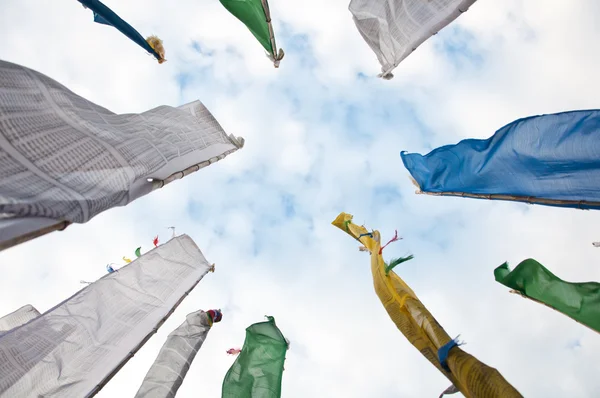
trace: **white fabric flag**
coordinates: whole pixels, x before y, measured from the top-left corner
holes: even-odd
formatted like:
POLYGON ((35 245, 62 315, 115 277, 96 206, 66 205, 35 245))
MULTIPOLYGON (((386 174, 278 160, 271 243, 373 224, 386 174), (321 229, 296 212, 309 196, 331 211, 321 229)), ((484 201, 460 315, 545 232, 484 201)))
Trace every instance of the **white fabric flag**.
POLYGON ((199 249, 188 235, 181 235, 161 245, 114 272, 107 275, 76 293, 70 298, 26 324, 0 335, 0 397, 14 398, 25 397, 88 397, 94 395, 148 339, 209 270, 210 266, 199 249))
POLYGON ((378 76, 387 79, 393 78, 392 70, 426 40, 453 21, 462 13, 467 10, 476 0, 351 0, 349 9, 353 16, 354 21, 361 35, 375 53, 382 67, 382 73, 378 76))
POLYGON ((40 313, 31 305, 28 304, 15 311, 1 318, 0 319, 0 335, 5 332, 22 325, 26 323, 40 315, 40 313))
POLYGON ((242 147, 245 140, 227 135, 217 121, 202 103, 197 101, 179 107, 161 106, 139 114, 116 114, 77 95, 45 75, 21 66, 0 60, 0 249, 9 247, 59 223, 84 223, 101 212, 116 206, 123 206, 161 186, 161 181, 174 174, 193 167, 181 176, 218 160, 242 147))
POLYGON ((181 385, 198 351, 204 342, 211 327, 207 313, 201 310, 187 315, 186 321, 170 334, 146 376, 135 398, 173 398, 181 385))

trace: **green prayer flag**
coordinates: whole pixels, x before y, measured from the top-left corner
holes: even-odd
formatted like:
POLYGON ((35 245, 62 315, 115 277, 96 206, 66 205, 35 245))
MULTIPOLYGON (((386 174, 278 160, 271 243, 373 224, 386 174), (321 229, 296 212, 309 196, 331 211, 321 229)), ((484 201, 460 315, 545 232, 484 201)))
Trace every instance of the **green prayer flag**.
POLYGON ((495 280, 500 283, 515 290, 525 296, 548 306, 564 314, 600 333, 600 283, 596 282, 573 283, 564 281, 557 277, 537 261, 532 259, 527 259, 522 262, 511 272, 508 267, 508 263, 505 263, 494 270, 495 280))
MULTIPOLYGON (((282 49, 278 55, 271 24, 270 14, 267 0, 220 0, 223 6, 249 29, 255 37, 275 61, 280 61, 283 56, 282 49)), ((277 67, 279 62, 276 62, 277 67)))
POLYGON ((222 398, 280 398, 281 390, 283 367, 288 344, 285 338, 276 325, 273 317, 267 316, 268 321, 253 324, 246 329, 246 338, 241 352, 234 363, 225 376, 222 389, 222 398))

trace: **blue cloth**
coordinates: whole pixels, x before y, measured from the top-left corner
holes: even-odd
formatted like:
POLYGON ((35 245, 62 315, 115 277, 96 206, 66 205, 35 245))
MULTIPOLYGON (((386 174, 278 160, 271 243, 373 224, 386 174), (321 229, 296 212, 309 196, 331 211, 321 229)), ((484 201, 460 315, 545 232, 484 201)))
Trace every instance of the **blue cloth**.
POLYGON ((94 21, 101 24, 112 26, 150 53, 160 61, 160 55, 155 52, 150 45, 149 45, 141 34, 109 8, 98 0, 77 0, 87 8, 93 11, 94 15, 94 21))
POLYGON ((466 139, 457 144, 440 147, 426 155, 401 153, 403 163, 424 192, 452 192, 482 194, 500 194, 560 200, 598 202, 594 203, 575 203, 556 206, 600 209, 600 110, 584 110, 529 117, 515 121, 500 129, 490 139, 466 139))
POLYGON ((459 345, 456 340, 457 339, 453 339, 438 349, 438 359, 442 368, 448 372, 452 372, 448 366, 447 361, 450 350, 455 347, 459 345))
POLYGON ((112 26, 108 21, 101 16, 95 12, 93 13, 94 17, 94 22, 101 24, 103 24, 107 25, 112 26))

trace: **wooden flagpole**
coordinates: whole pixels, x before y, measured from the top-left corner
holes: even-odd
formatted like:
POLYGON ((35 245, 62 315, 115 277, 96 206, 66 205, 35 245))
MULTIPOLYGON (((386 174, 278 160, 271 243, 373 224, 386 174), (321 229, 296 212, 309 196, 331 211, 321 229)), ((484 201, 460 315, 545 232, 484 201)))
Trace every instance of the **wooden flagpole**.
POLYGON ((419 189, 414 193, 419 194, 424 194, 434 196, 448 196, 472 198, 480 199, 497 200, 520 202, 531 204, 554 205, 567 205, 587 211, 589 206, 591 208, 596 207, 600 208, 600 202, 583 200, 579 201, 571 200, 548 199, 529 196, 521 196, 501 194, 478 194, 459 192, 424 192, 419 189))
POLYGON ((284 55, 284 53, 282 49, 279 50, 279 54, 277 51, 277 48, 275 40, 274 32, 271 20, 270 11, 267 0, 261 0, 261 2, 265 15, 269 31, 270 40, 273 51, 271 55, 273 57, 274 67, 278 69, 280 62, 284 55))
POLYGON ((67 228, 71 223, 68 221, 61 221, 52 225, 21 235, 6 241, 0 243, 0 251, 34 239, 55 231, 61 231, 67 228))

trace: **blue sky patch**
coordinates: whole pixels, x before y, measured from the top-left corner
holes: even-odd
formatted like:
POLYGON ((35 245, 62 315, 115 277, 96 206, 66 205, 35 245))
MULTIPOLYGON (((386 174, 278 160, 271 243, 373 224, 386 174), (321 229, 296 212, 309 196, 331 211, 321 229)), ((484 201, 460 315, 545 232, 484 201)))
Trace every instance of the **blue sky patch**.
POLYGON ((447 61, 453 65, 457 69, 468 67, 479 69, 483 67, 485 59, 483 49, 479 48, 475 36, 469 31, 457 25, 451 25, 438 34, 438 40, 434 42, 436 50, 444 55, 447 61))

